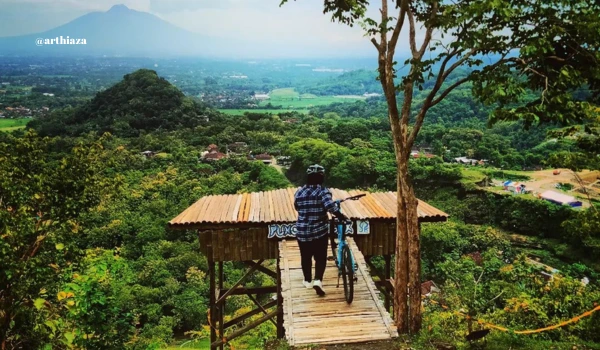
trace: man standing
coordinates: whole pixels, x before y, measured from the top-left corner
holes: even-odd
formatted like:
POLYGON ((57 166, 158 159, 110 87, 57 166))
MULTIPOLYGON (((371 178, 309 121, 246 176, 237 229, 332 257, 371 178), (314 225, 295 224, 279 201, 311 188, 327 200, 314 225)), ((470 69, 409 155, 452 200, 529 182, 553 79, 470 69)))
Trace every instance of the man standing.
POLYGON ((304 279, 303 283, 306 288, 314 288, 319 296, 325 295, 322 282, 323 276, 326 268, 329 226, 328 212, 343 220, 347 220, 346 216, 341 213, 339 208, 333 200, 331 192, 323 186, 325 169, 316 163, 307 169, 307 183, 296 192, 294 205, 298 213, 298 220, 296 226, 297 231, 296 235, 301 253, 301 262, 304 279), (315 278, 312 280, 312 260, 314 256, 315 262, 315 278))

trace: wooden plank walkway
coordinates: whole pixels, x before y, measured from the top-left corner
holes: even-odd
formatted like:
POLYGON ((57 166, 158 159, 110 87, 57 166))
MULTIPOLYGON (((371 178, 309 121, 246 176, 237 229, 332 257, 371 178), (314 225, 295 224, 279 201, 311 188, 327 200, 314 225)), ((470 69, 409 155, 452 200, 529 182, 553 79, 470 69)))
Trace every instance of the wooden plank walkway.
MULTIPOLYGON (((352 239, 347 239, 358 266, 357 279, 354 288, 354 300, 351 306, 347 304, 344 298, 343 285, 340 278, 340 287, 336 289, 337 281, 337 269, 334 261, 328 261, 323 283, 327 296, 319 297, 313 289, 307 289, 302 285, 303 278, 298 245, 295 240, 282 240, 279 244, 282 289, 284 313, 284 326, 288 343, 292 346, 315 344, 328 344, 355 343, 390 339, 398 336, 397 331, 389 314, 384 307, 374 283, 369 273, 363 256, 352 239)), ((331 254, 331 248, 328 246, 328 253, 331 254)))

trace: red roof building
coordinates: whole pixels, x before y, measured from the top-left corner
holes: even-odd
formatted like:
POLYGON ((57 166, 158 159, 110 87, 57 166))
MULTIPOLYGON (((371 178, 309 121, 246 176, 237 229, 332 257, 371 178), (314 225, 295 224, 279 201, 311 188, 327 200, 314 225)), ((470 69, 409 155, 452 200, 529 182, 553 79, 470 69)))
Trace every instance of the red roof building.
POLYGON ((428 296, 433 293, 439 293, 440 291, 436 284, 432 281, 430 281, 432 280, 421 283, 421 295, 424 296, 428 296))
POLYGON ((215 161, 227 158, 227 155, 223 153, 219 152, 211 152, 204 155, 204 160, 209 161, 215 161))

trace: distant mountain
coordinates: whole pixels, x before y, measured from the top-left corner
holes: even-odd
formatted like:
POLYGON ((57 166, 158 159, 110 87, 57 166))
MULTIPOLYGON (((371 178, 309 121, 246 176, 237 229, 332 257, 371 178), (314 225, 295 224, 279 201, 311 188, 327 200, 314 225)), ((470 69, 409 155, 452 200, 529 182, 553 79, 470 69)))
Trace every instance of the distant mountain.
POLYGON ((72 55, 147 56, 180 56, 184 55, 205 56, 214 56, 220 40, 203 37, 175 26, 149 13, 132 10, 123 5, 116 5, 106 12, 93 12, 80 17, 66 24, 45 32, 30 35, 14 37, 0 37, 0 55, 72 55), (36 45, 36 39, 54 39, 62 37, 64 39, 86 39, 86 45, 36 45))
POLYGON ((210 110, 198 104, 164 79, 159 77, 155 71, 146 69, 141 69, 125 76, 123 80, 110 88, 97 94, 91 101, 76 109, 58 110, 46 117, 34 119, 27 126, 36 129, 42 136, 76 136, 90 132, 108 132, 120 136, 136 136, 143 132, 147 132, 159 130, 174 130, 184 128, 191 128, 207 122, 207 114, 211 114, 210 110))

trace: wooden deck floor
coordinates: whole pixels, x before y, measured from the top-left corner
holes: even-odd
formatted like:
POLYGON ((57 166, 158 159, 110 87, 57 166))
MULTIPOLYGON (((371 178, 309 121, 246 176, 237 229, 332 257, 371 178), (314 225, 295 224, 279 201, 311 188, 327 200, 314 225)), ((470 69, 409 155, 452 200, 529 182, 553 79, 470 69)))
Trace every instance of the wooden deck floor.
MULTIPOLYGON (((302 285, 303 277, 301 267, 299 249, 296 240, 281 240, 279 249, 282 278, 282 288, 284 312, 284 326, 288 343, 293 346, 312 344, 326 344, 355 343, 389 339, 399 336, 389 314, 385 309, 373 281, 370 276, 363 256, 352 239, 347 239, 359 267, 357 272, 358 280, 354 287, 354 301, 350 306, 345 302, 342 281, 337 289, 337 269, 333 261, 328 261, 323 283, 327 296, 319 297, 313 289, 307 289, 302 285)), ((328 249, 330 255, 332 250, 328 249)))

